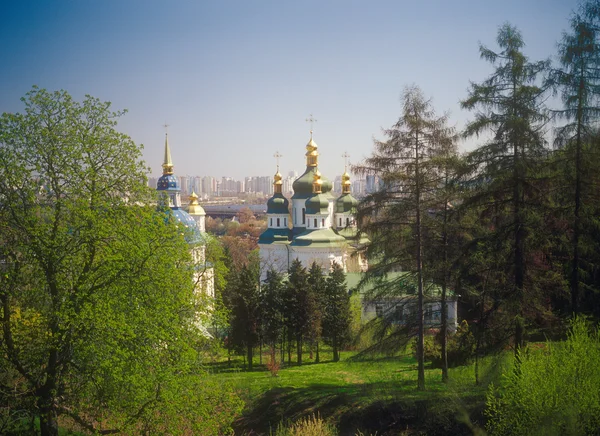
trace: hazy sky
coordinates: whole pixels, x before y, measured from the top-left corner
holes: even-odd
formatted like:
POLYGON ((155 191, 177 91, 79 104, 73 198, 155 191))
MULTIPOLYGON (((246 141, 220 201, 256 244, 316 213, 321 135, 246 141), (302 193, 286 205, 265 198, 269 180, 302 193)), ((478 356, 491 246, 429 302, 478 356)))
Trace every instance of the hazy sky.
POLYGON ((568 27, 569 12, 576 7, 576 0, 420 0, 406 1, 300 0, 256 1, 46 0, 3 0, 0 4, 0 112, 22 111, 20 99, 34 84, 50 90, 64 89, 80 100, 86 94, 112 102, 115 109, 128 109, 118 128, 143 145, 145 159, 154 176, 161 173, 165 122, 169 124, 169 137, 176 174, 227 176, 239 179, 247 175, 272 175, 275 171, 274 152, 281 152, 281 173, 305 168, 304 154, 310 128, 305 119, 315 114, 314 140, 319 144, 321 173, 332 179, 343 171, 343 153, 347 151, 353 164, 371 153, 373 137, 381 138, 381 128, 392 126, 400 114, 400 96, 405 85, 417 83, 432 100, 438 114, 449 110, 451 122, 459 128, 472 116, 459 108, 459 100, 464 98, 470 81, 482 81, 492 68, 479 58, 479 42, 494 49, 498 26, 507 21, 519 27, 524 37, 527 55, 533 60, 555 56, 557 41, 568 27))

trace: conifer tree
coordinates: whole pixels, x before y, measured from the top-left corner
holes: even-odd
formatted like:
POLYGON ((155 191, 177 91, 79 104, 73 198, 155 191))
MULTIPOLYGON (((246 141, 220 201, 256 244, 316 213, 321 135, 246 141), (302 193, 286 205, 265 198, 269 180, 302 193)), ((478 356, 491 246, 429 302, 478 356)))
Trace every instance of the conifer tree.
POLYGON ((564 108, 554 112, 561 118, 568 122, 559 128, 557 133, 557 145, 566 152, 561 156, 567 159, 567 177, 569 186, 564 197, 559 200, 561 205, 570 204, 569 210, 572 222, 571 261, 569 279, 571 294, 571 310, 576 314, 579 310, 581 271, 585 266, 589 271, 589 265, 585 265, 585 259, 589 253, 582 252, 586 245, 582 239, 585 231, 586 207, 590 195, 589 172, 585 171, 589 166, 586 162, 598 159, 598 155, 594 156, 591 142, 595 133, 593 129, 600 116, 599 98, 600 94, 600 47, 598 43, 598 24, 600 17, 597 2, 590 1, 582 5, 578 13, 574 13, 570 20, 570 32, 564 34, 559 44, 559 55, 560 67, 551 72, 550 81, 560 93, 564 108))
POLYGON ((299 260, 295 259, 290 266, 287 286, 288 306, 287 308, 290 321, 291 335, 295 338, 297 350, 297 364, 302 365, 303 349, 303 339, 307 334, 310 324, 311 311, 313 307, 311 300, 310 286, 308 280, 308 273, 299 260))
POLYGON ((332 270, 326 279, 324 299, 323 297, 324 308, 323 329, 325 338, 331 346, 333 351, 333 361, 338 362, 340 358, 340 349, 347 340, 349 335, 351 317, 350 306, 350 297, 346 287, 345 274, 342 267, 338 263, 334 262, 332 266, 332 270))
POLYGON ((377 279, 390 272, 405 270, 412 278, 400 281, 415 283, 417 294, 416 311, 418 374, 418 389, 425 389, 423 350, 424 328, 423 312, 426 275, 429 282, 432 276, 424 270, 424 255, 423 220, 429 209, 436 206, 434 193, 438 189, 440 181, 439 168, 433 159, 439 155, 441 145, 447 143, 453 132, 447 125, 447 116, 437 117, 430 102, 416 85, 404 89, 402 115, 392 128, 384 130, 387 141, 376 141, 373 155, 354 168, 357 173, 378 175, 381 181, 379 190, 365 197, 359 206, 358 220, 364 222, 363 229, 372 239, 366 250, 371 261, 365 281, 377 281, 381 292, 397 295, 406 291, 400 282, 385 282, 377 279))
POLYGON ((311 354, 312 352, 312 345, 315 345, 316 351, 315 362, 320 363, 319 342, 321 338, 323 318, 323 300, 325 292, 325 279, 321 267, 314 261, 308 273, 309 274, 308 278, 310 297, 309 302, 312 307, 309 307, 310 319, 309 331, 308 338, 311 344, 311 354))
POLYGON ((524 42, 519 31, 508 23, 499 28, 497 41, 500 51, 496 52, 484 46, 480 46, 480 57, 495 66, 494 72, 481 83, 471 83, 468 98, 461 103, 462 107, 471 110, 476 110, 475 119, 468 124, 464 133, 466 137, 478 136, 483 133, 491 132, 491 138, 477 148, 469 157, 477 178, 475 182, 479 188, 466 204, 484 205, 481 212, 494 215, 492 237, 508 244, 505 267, 511 278, 506 301, 513 303, 515 351, 522 346, 524 333, 523 306, 528 262, 527 241, 532 241, 531 224, 535 203, 540 201, 535 188, 536 166, 546 154, 544 137, 546 116, 543 104, 544 89, 536 84, 537 75, 548 68, 547 61, 531 63, 523 53, 524 42))

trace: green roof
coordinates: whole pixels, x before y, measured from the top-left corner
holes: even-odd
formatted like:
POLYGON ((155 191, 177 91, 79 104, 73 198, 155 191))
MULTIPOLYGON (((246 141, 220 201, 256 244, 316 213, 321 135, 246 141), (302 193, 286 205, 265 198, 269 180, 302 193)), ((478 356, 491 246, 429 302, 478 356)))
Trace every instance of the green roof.
POLYGON ((296 237, 294 239, 291 245, 294 246, 303 246, 326 247, 338 247, 345 243, 346 239, 336 233, 330 228, 323 229, 307 230, 296 237))

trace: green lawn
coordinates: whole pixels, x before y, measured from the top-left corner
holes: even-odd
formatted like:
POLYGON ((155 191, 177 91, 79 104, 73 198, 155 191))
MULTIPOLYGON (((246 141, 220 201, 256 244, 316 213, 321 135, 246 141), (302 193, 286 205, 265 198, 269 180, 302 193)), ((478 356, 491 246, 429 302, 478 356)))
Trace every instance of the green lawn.
MULTIPOLYGON (((460 421, 480 421, 486 387, 484 382, 479 386, 474 385, 474 370, 472 365, 450 370, 450 382, 447 386, 441 382, 441 369, 426 369, 426 391, 420 392, 416 390, 416 360, 410 355, 388 357, 359 361, 352 361, 353 352, 342 353, 342 361, 335 363, 330 361, 331 356, 325 352, 321 357, 322 363, 316 364, 309 361, 301 366, 284 366, 275 378, 263 365, 250 372, 243 371, 241 361, 236 361, 229 367, 223 363, 214 367, 215 376, 223 377, 235 386, 245 400, 247 405, 243 415, 235 422, 236 434, 267 434, 282 421, 295 421, 302 417, 315 413, 336 425, 342 435, 354 435, 358 429, 365 434, 412 434, 404 432, 408 428, 418 434, 473 434, 468 426, 460 421)), ((495 361, 487 358, 480 367, 484 381, 488 381, 495 361)))

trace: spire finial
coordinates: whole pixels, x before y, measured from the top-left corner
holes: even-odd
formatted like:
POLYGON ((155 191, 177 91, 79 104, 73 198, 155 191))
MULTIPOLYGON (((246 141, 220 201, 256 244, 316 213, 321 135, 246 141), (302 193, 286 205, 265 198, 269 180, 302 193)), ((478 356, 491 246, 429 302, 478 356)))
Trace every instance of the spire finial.
POLYGON ((279 170, 279 159, 284 156, 282 155, 277 151, 276 151, 274 155, 272 156, 276 158, 277 172, 278 174, 279 170))
POLYGON ((162 165, 163 169, 163 174, 167 175, 168 174, 173 174, 173 164, 172 162, 170 149, 168 141, 168 134, 167 130, 169 125, 165 123, 162 127, 165 127, 165 149, 164 160, 162 165))
POLYGON ((312 113, 308 116, 310 117, 306 119, 306 122, 309 122, 311 127, 310 132, 311 138, 312 140, 313 129, 314 123, 318 121, 314 118, 312 113))

